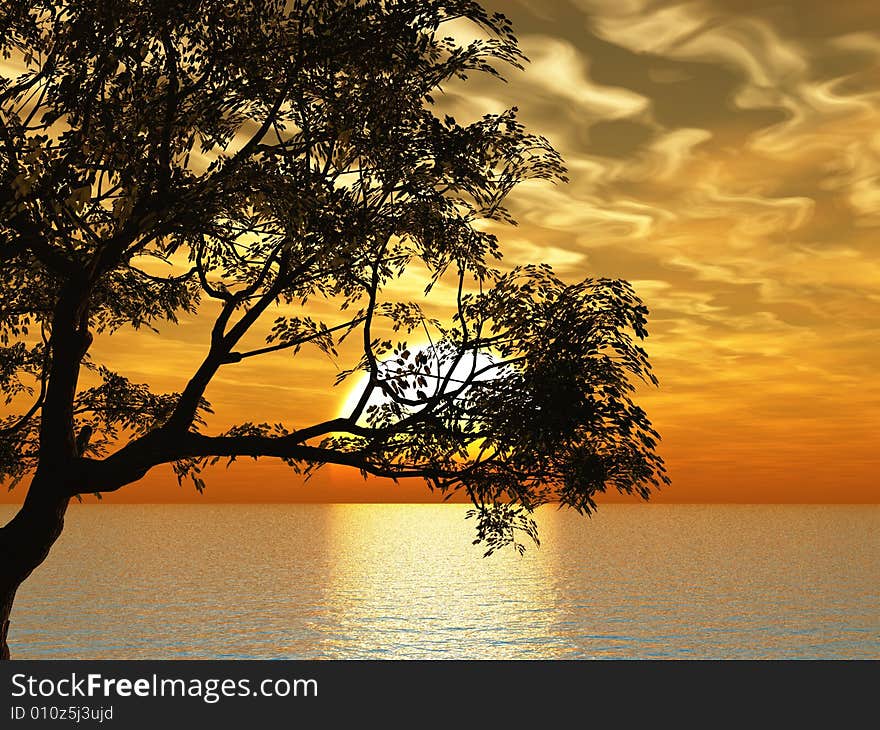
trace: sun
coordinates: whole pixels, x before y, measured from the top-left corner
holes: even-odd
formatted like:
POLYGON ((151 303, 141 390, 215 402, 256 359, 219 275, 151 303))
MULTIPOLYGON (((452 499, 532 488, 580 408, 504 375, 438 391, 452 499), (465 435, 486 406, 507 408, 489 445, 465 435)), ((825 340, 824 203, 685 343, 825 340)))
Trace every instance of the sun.
MULTIPOLYGON (((504 367, 497 358, 486 352, 467 353, 452 370, 446 392, 457 389, 473 370, 477 373, 476 380, 487 380, 498 376, 504 367)), ((369 377, 367 372, 351 375, 345 396, 341 403, 337 417, 347 418, 352 415, 368 387, 369 377)), ((438 382, 450 374, 451 364, 438 364, 436 356, 432 356, 433 346, 428 342, 421 342, 408 347, 413 354, 420 351, 427 353, 429 357, 429 364, 433 362, 432 379, 438 382)), ((374 405, 379 405, 388 401, 388 397, 377 387, 371 395, 358 421, 362 423, 367 408, 374 405)), ((395 359, 390 358, 385 363, 395 359)))

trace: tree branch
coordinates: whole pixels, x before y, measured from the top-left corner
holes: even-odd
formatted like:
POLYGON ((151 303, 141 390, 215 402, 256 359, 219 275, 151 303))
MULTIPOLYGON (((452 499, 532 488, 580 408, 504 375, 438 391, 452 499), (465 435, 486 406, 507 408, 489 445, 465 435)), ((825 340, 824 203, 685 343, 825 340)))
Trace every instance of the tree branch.
POLYGON ((343 329, 352 329, 365 320, 367 316, 362 316, 344 323, 292 340, 283 342, 279 344, 241 353, 239 352, 230 352, 223 363, 237 363, 247 358, 291 348, 296 347, 343 329))
POLYGON ((201 400, 207 387, 219 368, 224 364, 231 350, 270 305, 295 278, 308 270, 315 258, 309 259, 294 269, 289 269, 288 254, 279 247, 267 260, 255 284, 226 302, 213 328, 211 345, 206 357, 185 388, 175 409, 163 428, 169 431, 185 431, 191 426, 201 400), (280 255, 278 259, 279 272, 274 282, 257 301, 228 332, 224 332, 225 325, 237 305, 242 301, 241 296, 249 296, 266 276, 275 257, 280 250, 280 255))
POLYGON ((432 479, 454 477, 453 472, 438 469, 429 465, 405 465, 398 468, 376 465, 369 460, 369 454, 362 451, 346 452, 301 444, 303 431, 280 437, 251 435, 233 436, 208 436, 192 432, 174 435, 163 433, 159 430, 132 442, 119 451, 103 460, 79 459, 84 476, 83 482, 77 487, 77 493, 115 491, 141 478, 154 466, 186 458, 219 457, 272 457, 318 464, 334 464, 352 467, 374 476, 393 478, 419 478, 432 479))

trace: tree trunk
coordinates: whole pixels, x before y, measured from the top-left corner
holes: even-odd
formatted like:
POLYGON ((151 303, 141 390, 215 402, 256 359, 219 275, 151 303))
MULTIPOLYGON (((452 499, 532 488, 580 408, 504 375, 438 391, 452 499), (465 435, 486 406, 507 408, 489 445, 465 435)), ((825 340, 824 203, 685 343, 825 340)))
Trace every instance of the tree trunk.
POLYGON ((52 546, 61 534, 70 496, 80 490, 75 488, 82 479, 74 433, 74 404, 81 361, 92 341, 87 314, 88 283, 78 273, 63 285, 54 310, 49 343, 51 358, 44 401, 41 410, 39 463, 21 509, 9 523, 0 530, 0 659, 9 659, 8 636, 11 610, 18 587, 47 557, 52 546))
POLYGON ((0 660, 9 659, 8 636, 11 610, 18 587, 47 557, 51 548, 62 532, 70 492, 64 490, 66 479, 61 476, 61 469, 52 470, 55 474, 39 469, 33 480, 22 508, 8 524, 0 530, 0 660))

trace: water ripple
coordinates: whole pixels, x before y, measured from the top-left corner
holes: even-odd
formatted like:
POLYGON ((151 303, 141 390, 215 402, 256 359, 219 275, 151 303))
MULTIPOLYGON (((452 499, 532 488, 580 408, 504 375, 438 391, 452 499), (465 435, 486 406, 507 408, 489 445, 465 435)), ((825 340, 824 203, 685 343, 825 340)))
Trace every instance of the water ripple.
POLYGON ((880 658, 880 508, 873 506, 787 506, 607 505, 590 521, 549 509, 539 515, 543 544, 520 558, 511 552, 483 560, 458 505, 84 505, 71 507, 65 533, 48 560, 20 590, 11 625, 11 643, 18 658, 728 658, 880 658))

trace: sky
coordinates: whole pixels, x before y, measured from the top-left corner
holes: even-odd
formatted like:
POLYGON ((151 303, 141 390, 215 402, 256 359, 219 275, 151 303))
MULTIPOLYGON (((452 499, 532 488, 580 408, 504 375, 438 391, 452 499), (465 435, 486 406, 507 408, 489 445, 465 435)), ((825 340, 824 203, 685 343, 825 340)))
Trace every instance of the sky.
MULTIPOLYGON (((476 78, 450 87, 440 103, 461 121, 516 105, 527 127, 548 137, 570 167, 570 184, 525 183, 509 199, 518 227, 494 227, 502 242, 505 265, 547 262, 567 281, 602 276, 629 279, 651 311, 647 347, 661 387, 641 387, 637 397, 664 438, 659 446, 673 482, 653 499, 662 502, 877 502, 880 489, 877 428, 880 424, 880 240, 880 5, 862 0, 777 2, 734 0, 679 2, 636 0, 509 0, 485 4, 510 16, 530 65, 507 73, 508 83, 476 78)), ((331 387, 336 372, 348 364, 305 349, 294 359, 284 352, 225 367, 207 393, 217 413, 212 428, 244 421, 282 421, 300 427, 337 414, 350 389, 331 387)), ((141 482, 105 499, 115 501, 437 501, 420 483, 394 485, 329 466, 307 482, 268 460, 209 471, 206 495, 178 486, 169 468, 156 468, 141 482)), ((161 330, 96 339, 95 354, 134 381, 151 383, 157 390, 180 390, 203 353, 211 321, 207 306, 202 316, 161 330)), ((333 307, 321 304, 317 312, 334 321, 333 307)))

